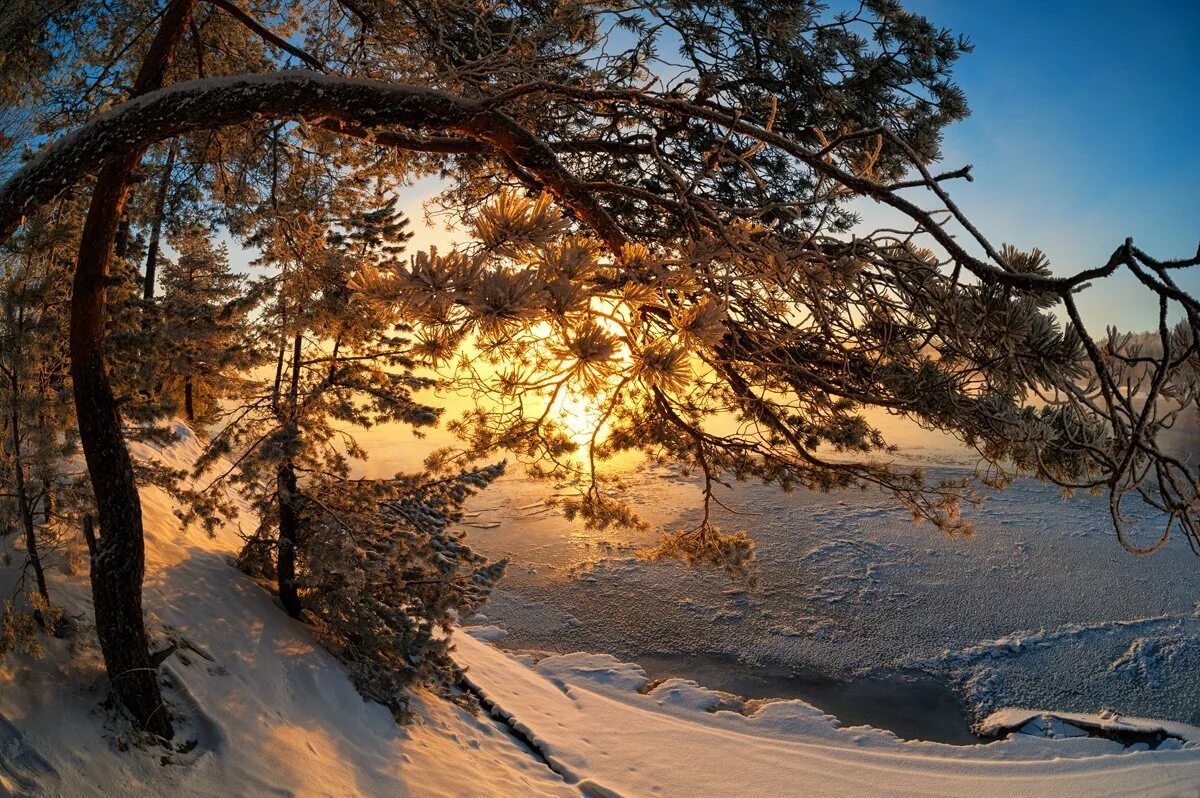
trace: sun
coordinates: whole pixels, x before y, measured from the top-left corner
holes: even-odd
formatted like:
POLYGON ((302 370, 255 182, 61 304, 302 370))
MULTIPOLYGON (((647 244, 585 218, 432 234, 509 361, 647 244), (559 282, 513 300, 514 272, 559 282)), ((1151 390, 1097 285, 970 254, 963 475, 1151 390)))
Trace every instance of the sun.
POLYGON ((604 441, 611 425, 611 419, 604 418, 607 407, 604 396, 591 398, 566 389, 557 401, 553 415, 582 453, 586 454, 592 444, 594 434, 596 445, 604 441))

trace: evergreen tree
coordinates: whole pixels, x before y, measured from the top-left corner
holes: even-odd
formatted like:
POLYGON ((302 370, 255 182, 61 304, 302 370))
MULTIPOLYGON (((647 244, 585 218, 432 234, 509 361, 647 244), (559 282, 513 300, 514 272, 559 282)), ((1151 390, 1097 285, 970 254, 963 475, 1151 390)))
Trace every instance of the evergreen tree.
MULTIPOLYGON (((27 223, 21 235, 0 253, 3 264, 0 297, 0 429, 4 435, 0 450, 0 529, 5 534, 17 532, 26 556, 22 571, 30 610, 38 625, 56 632, 61 615, 52 603, 46 574, 53 559, 67 553, 88 499, 86 488, 68 469, 79 448, 69 403, 65 401, 69 382, 68 362, 61 345, 67 326, 66 310, 72 246, 78 233, 78 206, 64 201, 50 214, 41 214, 27 223)), ((5 624, 19 623, 21 609, 9 608, 5 624)))
POLYGON ((164 323, 158 337, 160 348, 157 355, 165 366, 162 390, 182 411, 189 423, 202 424, 216 416, 220 399, 237 393, 245 379, 243 375, 253 364, 251 350, 244 345, 249 307, 242 286, 243 278, 231 271, 225 244, 214 246, 209 232, 190 226, 171 242, 179 257, 173 261, 164 261, 161 275, 163 294, 159 310, 164 323))
MULTIPOLYGON (((298 574, 304 546, 303 512, 310 493, 327 480, 344 481, 349 473, 348 457, 365 456, 348 431, 393 420, 420 426, 435 423, 438 413, 413 398, 413 392, 432 383, 414 374, 409 341, 393 311, 349 290, 355 272, 393 256, 409 237, 404 220, 387 201, 374 210, 353 211, 342 217, 316 212, 307 203, 308 194, 325 186, 326 175, 304 160, 294 160, 275 173, 264 199, 268 210, 251 240, 263 248, 262 266, 278 266, 279 272, 261 282, 258 290, 264 301, 249 336, 274 348, 272 352, 258 346, 260 362, 271 365, 273 374, 228 409, 196 471, 205 472, 225 454, 237 462, 233 470, 217 475, 212 489, 223 490, 227 479, 252 501, 261 521, 242 554, 242 566, 251 572, 274 575, 285 610, 298 618, 303 608, 298 574)), ((359 207, 362 195, 351 190, 347 195, 350 208, 359 207)))
MULTIPOLYGON (((141 612, 143 545, 137 479, 123 436, 156 412, 144 374, 113 364, 155 361, 128 339, 127 313, 137 241, 153 239, 163 180, 172 181, 159 142, 176 141, 179 179, 221 226, 264 254, 256 358, 266 354, 273 371, 243 417, 216 418, 213 453, 234 453, 235 472, 265 521, 257 542, 274 564, 287 610, 300 614, 305 501, 321 495, 320 479, 344 480, 350 447, 335 445, 334 424, 397 419, 425 425, 438 415, 415 399, 419 362, 473 348, 498 366, 493 399, 460 424, 470 458, 511 446, 554 470, 581 473, 585 491, 567 507, 598 524, 637 522, 604 488, 594 463, 618 449, 637 448, 701 473, 705 508, 724 477, 764 479, 786 488, 881 485, 912 511, 952 533, 969 531, 956 509, 972 485, 930 482, 887 461, 888 442, 862 411, 878 407, 955 435, 977 450, 993 485, 1026 474, 1070 488, 1106 491, 1120 543, 1135 551, 1153 550, 1178 529, 1200 550, 1200 471, 1163 441, 1181 411, 1199 406, 1200 303, 1178 283, 1200 259, 1158 260, 1126 240, 1108 261, 1058 277, 1039 253, 994 245, 947 193, 969 168, 935 173, 943 129, 968 111, 950 71, 969 44, 890 0, 867 0, 853 13, 832 13, 818 0, 491 4, 449 0, 409 4, 373 0, 198 6, 195 0, 84 2, 23 24, 0 74, 0 94, 22 99, 1 123, 15 149, 46 147, 0 187, 0 231, 6 238, 74 184, 88 199, 71 293, 71 373, 78 424, 101 524, 91 569, 98 636, 119 699, 151 732, 169 734, 141 612), (419 253, 406 264, 354 251, 346 229, 408 180, 430 174, 446 180, 436 206, 475 228, 477 242, 452 253, 419 253), (1079 313, 1078 292, 1121 270, 1130 272, 1160 306, 1155 355, 1115 331, 1096 336, 1079 313), (575 445, 553 425, 553 402, 566 391, 579 391, 598 407, 597 430, 580 466, 563 463, 575 445), (1132 538, 1122 506, 1143 501, 1167 518, 1158 540, 1132 538), (904 227, 871 230, 857 225, 853 202, 866 198, 900 213, 904 227), (739 419, 734 434, 708 423, 717 412, 739 419), (541 397, 537 409, 513 401, 520 392, 541 397)), ((665 551, 737 565, 748 545, 705 524, 669 539, 665 551)))
POLYGON ((301 516, 305 534, 298 576, 306 614, 321 639, 344 660, 363 695, 384 704, 401 716, 407 713, 410 688, 415 684, 432 685, 448 695, 462 673, 450 655, 450 634, 453 623, 479 609, 505 570, 506 561, 490 562, 470 549, 458 528, 463 500, 487 486, 503 472, 502 464, 436 477, 427 474, 399 476, 390 480, 327 480, 309 484, 301 516))

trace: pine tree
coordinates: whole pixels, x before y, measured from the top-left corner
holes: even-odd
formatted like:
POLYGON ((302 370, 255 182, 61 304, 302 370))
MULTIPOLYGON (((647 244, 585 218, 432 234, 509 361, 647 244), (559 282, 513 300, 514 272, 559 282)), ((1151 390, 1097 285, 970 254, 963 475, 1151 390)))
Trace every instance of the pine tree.
POLYGON ((313 624, 319 637, 345 661, 363 696, 379 701, 402 717, 407 713, 410 688, 415 684, 431 685, 448 694, 462 673, 449 654, 451 625, 480 607, 504 572, 506 561, 490 562, 470 549, 456 524, 461 518, 463 501, 502 475, 502 464, 437 477, 426 474, 399 476, 390 480, 331 480, 310 485, 302 513, 305 537, 297 583, 304 599, 305 615, 313 624))
POLYGON ((399 320, 394 311, 349 290, 355 272, 393 257, 409 238, 406 221, 387 200, 371 208, 375 193, 341 189, 339 203, 322 214, 307 203, 310 195, 329 190, 329 179, 320 165, 294 156, 284 139, 278 143, 262 200, 265 210, 249 240, 262 248, 261 268, 277 267, 278 273, 263 279, 256 290, 263 302, 248 336, 274 350, 244 342, 246 351, 257 351, 260 363, 271 366, 272 375, 226 411, 196 472, 206 472, 223 454, 235 455, 237 467, 217 477, 219 489, 229 480, 250 498, 261 521, 240 559, 247 571, 274 576, 284 608, 298 618, 303 608, 298 581, 298 562, 304 558, 303 510, 309 493, 327 479, 344 480, 350 471, 348 457, 366 455, 344 432, 389 421, 401 421, 420 426, 436 422, 438 412, 413 399, 413 392, 431 383, 415 375, 408 336, 394 330, 399 320))
MULTIPOLYGON (((566 507, 598 524, 637 522, 603 487, 595 463, 609 453, 634 447, 702 474, 704 507, 725 477, 763 479, 787 489, 880 485, 911 511, 952 533, 967 532, 957 509, 973 485, 937 482, 887 463, 888 442, 862 411, 878 407, 955 435, 977 450, 993 485, 1027 474, 1072 489, 1107 491, 1119 541, 1132 551, 1151 551, 1179 528, 1200 551, 1200 471, 1162 442, 1179 412, 1199 407, 1200 302, 1178 282, 1200 259, 1160 260, 1125 241, 1106 262, 1059 277, 1034 250, 996 247, 946 192, 969 168, 934 173, 943 130, 968 112, 950 71, 970 44, 889 0, 867 0, 856 13, 832 13, 818 1, 710 0, 637 6, 599 3, 291 2, 250 10, 172 0, 164 8, 138 0, 84 0, 48 14, 38 36, 20 33, 0 69, 0 94, 21 100, 4 117, 8 178, 0 191, 0 232, 6 238, 74 185, 88 200, 71 294, 71 369, 77 417, 100 522, 92 573, 98 635, 118 698, 152 732, 169 734, 141 615, 143 547, 137 479, 123 436, 156 412, 144 374, 111 364, 147 362, 118 299, 133 293, 136 242, 152 239, 163 181, 147 179, 175 140, 180 178, 206 216, 264 255, 255 353, 272 367, 254 411, 213 438, 213 453, 249 452, 235 471, 265 521, 258 540, 275 565, 289 611, 298 613, 304 498, 320 495, 317 474, 345 478, 347 451, 335 445, 332 423, 432 422, 438 414, 415 399, 421 363, 473 351, 498 365, 493 398, 455 427, 467 437, 467 458, 511 445, 530 458, 581 474, 585 491, 566 507), (343 229, 409 180, 433 174, 446 182, 434 207, 475 228, 473 247, 347 267, 354 242, 343 229), (1094 335, 1079 312, 1078 292, 1119 271, 1129 271, 1160 306, 1154 353, 1119 333, 1094 335), (579 391, 599 408, 597 431, 578 464, 562 463, 578 447, 553 424, 553 403, 565 391, 579 391), (1121 506, 1143 500, 1168 519, 1158 540, 1133 539, 1121 506), (854 201, 878 202, 904 217, 904 231, 858 227, 854 201), (741 422, 733 434, 707 423, 719 411, 741 422), (19 170, 10 156, 25 147, 45 150, 19 170), (541 395, 541 407, 513 407, 521 391, 541 395)), ((713 529, 707 522, 669 540, 666 549, 686 557, 736 560, 747 544, 713 529)))
MULTIPOLYGON (((68 362, 60 344, 67 326, 66 305, 72 245, 78 233, 76 204, 64 202, 53 211, 30 220, 23 231, 1 254, 3 273, 0 288, 0 429, 5 437, 0 445, 0 529, 5 534, 18 531, 27 557, 22 570, 27 586, 27 602, 38 625, 57 632, 61 612, 53 605, 46 576, 51 561, 68 551, 81 510, 88 503, 85 489, 68 469, 79 448, 69 405, 63 401, 69 382, 68 362)), ((18 623, 20 609, 12 607, 5 623, 18 623)))
POLYGON ((159 311, 165 322, 158 334, 160 348, 157 354, 164 366, 162 390, 182 411, 189 423, 202 424, 216 416, 220 399, 234 394, 241 388, 244 374, 253 363, 250 351, 244 346, 249 307, 244 297, 243 278, 231 271, 225 244, 214 246, 209 232, 190 226, 170 243, 179 255, 174 261, 164 261, 161 276, 163 293, 159 311))

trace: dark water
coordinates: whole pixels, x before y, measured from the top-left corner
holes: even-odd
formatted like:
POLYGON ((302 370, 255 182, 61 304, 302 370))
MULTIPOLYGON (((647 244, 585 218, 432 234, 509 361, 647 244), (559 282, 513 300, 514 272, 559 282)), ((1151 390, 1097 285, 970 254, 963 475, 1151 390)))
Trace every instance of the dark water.
POLYGON ((781 666, 751 666, 732 658, 701 654, 686 655, 641 655, 633 658, 652 679, 678 677, 692 680, 705 687, 752 699, 798 699, 803 700, 838 718, 843 726, 867 725, 892 732, 905 740, 924 740, 959 745, 971 745, 990 741, 972 733, 970 717, 963 702, 947 681, 925 671, 893 670, 839 679, 814 671, 803 671, 781 666))

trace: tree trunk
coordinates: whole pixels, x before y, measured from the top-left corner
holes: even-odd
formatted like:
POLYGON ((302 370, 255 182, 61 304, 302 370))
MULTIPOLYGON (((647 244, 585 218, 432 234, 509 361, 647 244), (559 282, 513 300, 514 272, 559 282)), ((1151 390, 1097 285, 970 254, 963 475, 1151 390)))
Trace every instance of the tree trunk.
MULTIPOLYGON (((105 163, 98 175, 81 238, 71 301, 70 338, 71 372, 81 441, 96 500, 100 532, 92 547, 91 576, 96 629, 113 693, 143 729, 165 738, 173 736, 170 719, 159 688, 156 669, 151 660, 142 610, 142 585, 144 573, 144 545, 140 501, 130 458, 123 439, 121 418, 107 374, 104 352, 106 295, 105 286, 131 179, 142 154, 140 149, 105 163)), ((195 5, 195 0, 171 0, 163 16, 161 26, 140 68, 132 92, 135 97, 160 87, 195 5)))
MULTIPOLYGON (((281 602, 290 616, 298 618, 303 607, 298 594, 296 579, 296 562, 300 528, 297 482, 293 463, 289 456, 279 467, 277 478, 277 493, 280 514, 277 553, 277 581, 281 602)), ((302 337, 296 334, 293 343, 292 369, 289 390, 289 410, 291 431, 295 434, 302 347, 302 337)))
POLYGON ((155 212, 149 238, 143 285, 143 300, 148 303, 154 300, 157 263, 160 249, 161 232, 166 210, 166 204, 176 153, 175 145, 173 141, 169 146, 165 165, 156 200, 155 212))
POLYGON ((296 506, 297 494, 297 486, 294 468, 289 460, 280 466, 277 473, 277 495, 279 506, 279 530, 277 552, 277 582, 281 603, 289 615, 295 618, 300 617, 302 606, 297 589, 296 576, 296 557, 299 532, 299 517, 296 506))
POLYGON ((299 387, 302 347, 302 338, 301 334, 295 334, 293 341, 293 348, 289 392, 289 412, 294 423, 298 407, 299 387))
MULTIPOLYGON (((34 508, 28 496, 21 450, 20 417, 19 411, 20 387, 16 373, 9 374, 12 401, 10 425, 14 475, 14 487, 17 497, 18 509, 23 525, 29 567, 33 570, 38 591, 42 598, 49 605, 49 595, 43 567, 39 556, 34 518, 34 508)), ((40 626, 46 627, 45 618, 40 610, 35 609, 34 616, 40 626)))
POLYGON ((96 500, 100 532, 91 560, 91 579, 97 632, 113 691, 142 727, 161 736, 170 737, 172 731, 151 662, 142 611, 142 584, 144 573, 144 547, 140 501, 130 458, 124 442, 118 408, 108 379, 104 357, 105 280, 112 251, 113 234, 127 188, 121 171, 131 172, 136 160, 129 158, 102 168, 84 229, 74 285, 71 312, 71 372, 81 441, 96 500))
POLYGON ((43 524, 49 524, 54 511, 54 498, 52 482, 48 479, 44 479, 42 489, 42 507, 41 505, 43 524))
POLYGON ((281 338, 279 345, 275 374, 272 389, 272 393, 271 406, 274 411, 278 413, 283 371, 283 366, 285 361, 286 347, 286 338, 281 338))
POLYGON ((327 378, 331 383, 335 377, 341 338, 340 332, 334 341, 327 378))
POLYGON ((190 375, 185 377, 184 392, 184 406, 186 419, 190 423, 194 422, 195 418, 194 414, 193 393, 193 383, 190 375))

